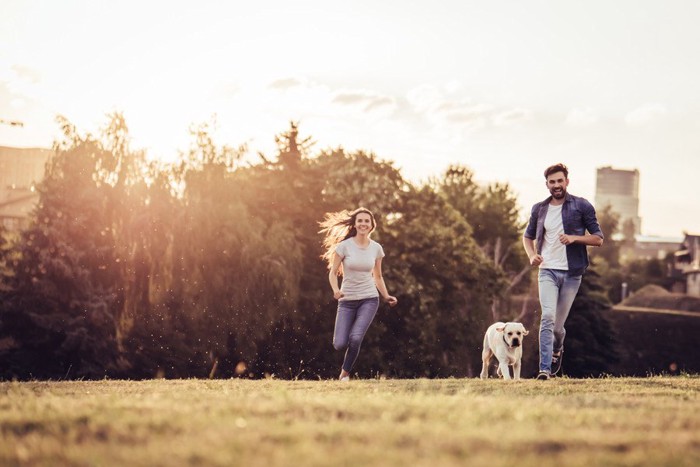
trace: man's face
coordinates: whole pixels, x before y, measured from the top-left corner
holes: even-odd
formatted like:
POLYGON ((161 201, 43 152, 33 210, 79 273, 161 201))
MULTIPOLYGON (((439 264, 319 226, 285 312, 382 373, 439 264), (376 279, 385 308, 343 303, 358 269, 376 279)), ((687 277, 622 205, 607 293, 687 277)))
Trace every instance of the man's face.
POLYGON ((557 172, 550 174, 547 178, 546 183, 547 187, 553 198, 558 200, 564 198, 567 191, 567 188, 569 181, 566 177, 563 172, 557 172))

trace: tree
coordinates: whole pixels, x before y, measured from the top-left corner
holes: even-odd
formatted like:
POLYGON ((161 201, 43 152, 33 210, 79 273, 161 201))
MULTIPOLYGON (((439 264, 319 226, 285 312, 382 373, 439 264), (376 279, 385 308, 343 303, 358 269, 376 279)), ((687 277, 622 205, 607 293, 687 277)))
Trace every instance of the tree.
POLYGON ((572 377, 582 377, 599 376, 611 373, 614 364, 619 358, 619 343, 610 317, 611 305, 606 295, 606 291, 594 263, 583 276, 580 289, 573 304, 566 324, 567 334, 565 344, 565 356, 563 361, 564 373, 572 377))
POLYGON ((498 295, 494 296, 491 306, 492 320, 522 320, 524 311, 518 318, 503 315, 503 301, 508 299, 521 284, 531 269, 520 245, 522 232, 524 226, 519 217, 517 198, 512 192, 508 184, 497 183, 481 186, 475 181, 473 172, 464 166, 452 165, 446 171, 442 179, 431 182, 435 188, 462 216, 472 227, 472 236, 476 242, 495 267, 510 279, 498 295))
POLYGON ((489 321, 489 307, 492 299, 504 284, 504 276, 486 258, 473 239, 471 227, 454 208, 429 186, 410 188, 402 193, 400 211, 388 220, 383 238, 386 242, 386 250, 391 253, 386 263, 386 278, 400 300, 399 309, 379 318, 379 322, 385 324, 385 331, 376 337, 383 354, 376 364, 384 372, 401 376, 440 376, 476 374, 483 331, 489 321))
POLYGON ((308 137, 304 139, 299 139, 298 122, 291 121, 289 130, 275 137, 275 141, 278 147, 277 164, 281 167, 291 171, 297 170, 303 158, 307 156, 311 147, 314 145, 312 138, 308 137))
POLYGON ((17 252, 13 250, 13 235, 5 229, 3 225, 0 224, 0 299, 2 294, 10 291, 10 283, 14 274, 13 264, 18 260, 17 252))
POLYGON ((616 235, 619 231, 620 215, 613 210, 612 206, 608 204, 602 209, 598 211, 597 216, 601 229, 605 236, 605 240, 603 244, 600 248, 595 248, 591 250, 591 258, 603 258, 611 268, 615 269, 620 267, 620 247, 619 243, 616 239, 616 235))
POLYGON ((122 364, 116 347, 115 282, 116 271, 108 220, 105 208, 107 204, 106 187, 95 182, 96 167, 111 157, 98 141, 89 136, 81 137, 67 121, 62 120, 65 139, 56 146, 57 152, 48 164, 45 178, 39 188, 40 200, 29 228, 23 232, 17 247, 17 258, 10 292, 3 303, 2 320, 6 332, 18 342, 17 350, 10 356, 11 365, 6 371, 17 377, 103 377, 120 370, 122 364))
MULTIPOLYGON (((383 244, 388 257, 383 270, 390 290, 396 290, 400 286, 393 284, 394 276, 390 265, 398 261, 399 250, 389 241, 389 223, 399 215, 403 201, 401 193, 409 188, 398 170, 389 162, 378 159, 376 155, 363 151, 347 152, 341 148, 332 150, 322 151, 316 158, 310 159, 306 169, 309 179, 313 181, 314 201, 310 202, 308 211, 313 216, 308 221, 306 238, 308 242, 305 257, 305 273, 301 281, 305 291, 300 298, 300 310, 314 310, 313 314, 304 313, 299 317, 300 327, 306 331, 302 342, 306 351, 305 363, 312 373, 336 377, 340 363, 338 354, 332 350, 331 342, 337 304, 329 290, 327 265, 321 261, 322 239, 318 232, 318 224, 323 218, 324 213, 366 207, 372 211, 379 226, 372 238, 383 244)), ((383 319, 389 315, 382 306, 373 325, 370 329, 362 355, 365 374, 369 375, 373 367, 379 372, 382 350, 391 347, 390 341, 375 343, 374 338, 385 331, 383 319)))
POLYGON ((267 222, 258 216, 254 205, 248 203, 250 197, 257 197, 255 169, 235 168, 235 162, 242 153, 242 148, 237 151, 214 144, 209 126, 200 126, 195 133, 196 141, 183 162, 182 178, 184 189, 182 203, 175 221, 172 252, 173 271, 171 309, 177 318, 179 330, 185 334, 188 347, 192 349, 190 371, 198 375, 215 375, 217 370, 230 375, 234 369, 218 367, 219 362, 228 361, 235 366, 240 361, 253 362, 258 352, 258 342, 268 335, 282 312, 297 300, 299 250, 293 242, 293 235, 286 227, 286 223, 267 222))

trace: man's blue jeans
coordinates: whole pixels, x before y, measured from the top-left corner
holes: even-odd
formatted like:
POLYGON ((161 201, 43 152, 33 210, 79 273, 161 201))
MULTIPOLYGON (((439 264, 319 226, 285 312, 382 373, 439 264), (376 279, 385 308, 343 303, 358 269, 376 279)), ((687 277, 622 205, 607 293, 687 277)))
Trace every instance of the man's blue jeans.
POLYGON ((342 350, 347 348, 342 368, 349 373, 352 369, 355 362, 359 354, 360 346, 365 335, 378 310, 379 302, 379 297, 366 298, 368 299, 339 301, 336 318, 333 340, 333 345, 336 350, 342 350))
POLYGON ((539 286, 539 296, 542 312, 539 337, 540 351, 540 370, 551 374, 552 358, 553 353, 562 351, 566 332, 564 325, 581 283, 582 276, 568 276, 568 271, 551 269, 540 269, 538 278, 539 286))

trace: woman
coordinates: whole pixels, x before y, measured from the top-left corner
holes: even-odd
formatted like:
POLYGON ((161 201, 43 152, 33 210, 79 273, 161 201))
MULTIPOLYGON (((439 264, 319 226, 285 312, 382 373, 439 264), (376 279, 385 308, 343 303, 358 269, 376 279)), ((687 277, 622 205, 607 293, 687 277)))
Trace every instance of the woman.
POLYGON ((384 252, 380 244, 370 239, 370 234, 374 231, 376 224, 373 214, 364 207, 351 212, 345 210, 337 213, 326 213, 321 232, 325 234, 323 245, 325 249, 323 257, 329 264, 329 281, 335 298, 338 302, 333 341, 333 346, 338 350, 347 349, 339 378, 342 381, 349 381, 352 368, 358 356, 362 341, 377 311, 379 303, 379 295, 392 307, 398 303, 396 298, 388 293, 382 274, 381 266, 384 252), (338 278, 343 275, 342 286, 338 288, 338 278))

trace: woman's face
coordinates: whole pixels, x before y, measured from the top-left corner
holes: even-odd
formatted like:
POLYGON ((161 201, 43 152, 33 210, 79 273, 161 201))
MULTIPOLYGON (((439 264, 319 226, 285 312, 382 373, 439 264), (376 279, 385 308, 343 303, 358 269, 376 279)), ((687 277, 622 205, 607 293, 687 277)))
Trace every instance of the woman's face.
POLYGON ((355 228, 359 234, 363 234, 367 235, 373 230, 372 219, 370 215, 366 213, 362 212, 356 215, 355 222, 355 228))

